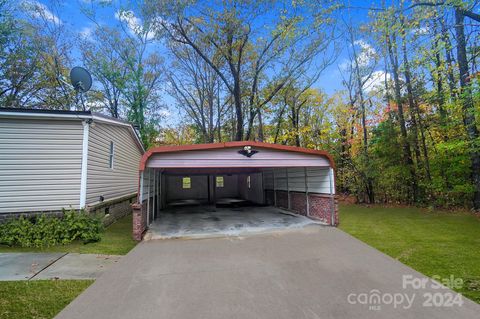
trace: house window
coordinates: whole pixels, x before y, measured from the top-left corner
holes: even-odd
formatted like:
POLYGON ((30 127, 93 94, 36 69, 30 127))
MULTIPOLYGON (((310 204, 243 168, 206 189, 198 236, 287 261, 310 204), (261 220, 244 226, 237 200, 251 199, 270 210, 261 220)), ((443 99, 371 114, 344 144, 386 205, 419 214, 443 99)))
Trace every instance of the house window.
POLYGON ((183 177, 182 180, 182 188, 185 189, 190 189, 191 187, 191 178, 189 177, 183 177))
POLYGON ((249 190, 251 187, 251 177, 249 174, 247 177, 247 184, 249 190))
POLYGON ((110 144, 109 161, 109 168, 112 169, 114 168, 114 157, 115 149, 114 144, 111 140, 110 144))
POLYGON ((217 176, 216 179, 216 187, 219 188, 223 188, 224 186, 224 177, 222 176, 217 176))

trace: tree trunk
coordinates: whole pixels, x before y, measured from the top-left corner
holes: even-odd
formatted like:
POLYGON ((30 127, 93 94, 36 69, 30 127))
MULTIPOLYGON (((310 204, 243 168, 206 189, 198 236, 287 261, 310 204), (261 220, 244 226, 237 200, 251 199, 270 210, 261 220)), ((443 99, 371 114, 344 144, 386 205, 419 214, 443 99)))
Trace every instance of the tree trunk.
POLYGON ((451 99, 456 97, 456 95, 455 91, 456 85, 455 77, 453 73, 453 69, 454 63, 451 51, 451 44, 449 34, 447 29, 445 25, 444 18, 440 19, 441 27, 443 38, 444 43, 445 41, 445 54, 447 74, 450 95, 451 99))
POLYGON ((478 140, 479 134, 476 124, 475 115, 475 111, 469 78, 468 61, 467 57, 466 40, 464 32, 464 17, 459 9, 455 9, 455 30, 457 41, 457 59, 460 77, 461 100, 463 109, 464 122, 470 146, 471 168, 471 178, 475 189, 473 201, 473 205, 476 210, 480 209, 480 153, 477 148, 476 144, 478 140))
POLYGON ((409 183, 411 187, 413 202, 417 202, 418 198, 418 189, 414 165, 411 155, 411 151, 410 144, 408 140, 407 131, 406 127, 402 101, 401 92, 399 73, 398 57, 396 53, 393 49, 396 45, 396 40, 393 34, 391 38, 388 34, 387 37, 387 43, 389 55, 392 66, 392 70, 394 82, 394 87, 395 99, 398 109, 398 114, 401 133, 401 141, 402 145, 403 157, 405 163, 409 170, 410 175, 410 179, 409 183))
POLYGON ((244 123, 243 118, 242 105, 241 94, 240 81, 239 77, 235 81, 233 93, 234 103, 236 118, 236 129, 235 140, 240 142, 243 138, 244 133, 243 124, 244 123))
POLYGON ((261 110, 259 110, 258 115, 259 124, 258 135, 258 140, 261 142, 265 141, 264 140, 263 122, 263 120, 261 110))
POLYGON ((407 51, 406 42, 406 38, 404 20, 402 16, 401 21, 402 47, 405 81, 407 89, 407 95, 410 112, 411 124, 412 122, 411 128, 413 136, 413 146, 416 160, 417 168, 422 166, 421 156, 418 139, 418 129, 416 117, 417 111, 417 107, 416 103, 414 99, 413 87, 411 81, 411 74, 407 51))

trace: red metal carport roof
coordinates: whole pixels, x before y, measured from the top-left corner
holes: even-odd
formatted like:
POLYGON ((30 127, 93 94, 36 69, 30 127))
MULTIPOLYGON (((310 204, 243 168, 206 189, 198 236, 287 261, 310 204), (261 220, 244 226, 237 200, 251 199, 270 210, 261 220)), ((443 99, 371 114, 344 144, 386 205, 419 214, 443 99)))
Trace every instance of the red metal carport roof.
POLYGON ((317 150, 299 147, 290 146, 268 143, 253 141, 236 141, 234 142, 200 144, 181 145, 171 146, 162 146, 153 148, 145 152, 141 160, 139 170, 143 171, 149 158, 154 154, 200 150, 218 149, 225 148, 241 147, 248 146, 273 149, 284 151, 295 152, 318 155, 323 156, 327 158, 332 168, 335 168, 335 164, 332 157, 328 152, 321 150, 317 150))

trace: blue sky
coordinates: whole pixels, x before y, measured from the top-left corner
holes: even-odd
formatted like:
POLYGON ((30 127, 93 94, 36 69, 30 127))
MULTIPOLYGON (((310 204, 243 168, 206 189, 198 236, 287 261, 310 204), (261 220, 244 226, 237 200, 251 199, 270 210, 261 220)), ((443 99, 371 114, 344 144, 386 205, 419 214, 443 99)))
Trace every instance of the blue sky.
MULTIPOLYGON (((93 22, 82 13, 82 9, 88 8, 92 5, 90 0, 74 0, 70 1, 46 0, 23 0, 32 4, 39 4, 44 6, 45 13, 54 21, 63 25, 75 36, 72 40, 75 41, 80 36, 88 37, 89 31, 90 33, 94 26, 93 22)), ((330 95, 338 90, 342 89, 341 78, 339 67, 342 63, 345 63, 346 57, 345 52, 341 52, 335 62, 325 70, 314 86, 330 95)), ((97 11, 96 19, 99 23, 111 26, 119 23, 118 19, 114 16, 116 12, 122 5, 115 5, 116 9, 109 5, 104 7, 96 5, 97 11)), ((368 20, 368 11, 361 9, 343 10, 343 17, 347 20, 351 20, 355 22, 363 22, 368 20)), ((365 1, 349 1, 349 6, 356 7, 368 7, 376 2, 369 3, 365 1)), ((82 65, 79 58, 78 49, 74 48, 72 54, 75 59, 74 65, 82 65)), ((171 98, 166 96, 164 99, 166 104, 172 104, 171 98)))

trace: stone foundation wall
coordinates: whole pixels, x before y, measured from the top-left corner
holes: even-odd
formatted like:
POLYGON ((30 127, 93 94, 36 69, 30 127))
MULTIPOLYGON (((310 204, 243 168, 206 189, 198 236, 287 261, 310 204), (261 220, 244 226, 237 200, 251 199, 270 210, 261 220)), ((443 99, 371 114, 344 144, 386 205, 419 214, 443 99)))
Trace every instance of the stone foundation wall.
POLYGON ((49 211, 47 212, 34 212, 14 213, 0 214, 0 224, 5 222, 11 219, 16 219, 22 217, 22 216, 27 218, 30 217, 38 216, 43 215, 49 216, 62 217, 63 216, 63 212, 59 211, 49 211))
POLYGON ((87 211, 92 214, 104 216, 103 221, 104 225, 107 226, 111 224, 117 220, 131 213, 132 209, 131 205, 136 199, 137 194, 133 194, 112 200, 108 200, 93 206, 87 207, 87 211))
MULTIPOLYGON (((115 221, 131 213, 132 212, 131 205, 136 200, 136 194, 131 194, 123 197, 105 201, 101 203, 92 206, 88 206, 84 209, 87 213, 96 215, 103 216, 103 223, 106 227, 115 221)), ((8 220, 18 218, 22 216, 27 218, 41 215, 61 217, 63 216, 63 211, 47 211, 45 212, 26 212, 20 213, 0 214, 0 223, 4 222, 8 220)), ((70 210, 70 208, 65 208, 66 212, 70 210)))
POLYGON ((145 231, 147 227, 147 220, 146 199, 142 204, 138 203, 135 203, 131 205, 132 209, 133 229, 132 231, 133 239, 137 241, 141 241, 142 239, 143 234, 145 231))

